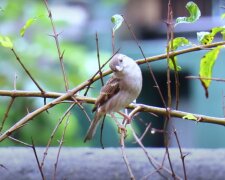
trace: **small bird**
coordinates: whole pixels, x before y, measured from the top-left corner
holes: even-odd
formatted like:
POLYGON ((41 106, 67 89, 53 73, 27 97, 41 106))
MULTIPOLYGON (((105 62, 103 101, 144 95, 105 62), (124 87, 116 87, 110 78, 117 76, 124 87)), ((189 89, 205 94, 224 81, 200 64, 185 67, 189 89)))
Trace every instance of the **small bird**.
POLYGON ((126 107, 138 97, 141 91, 142 87, 142 74, 140 69, 136 62, 128 56, 121 54, 116 54, 111 60, 109 64, 110 67, 113 72, 112 76, 102 88, 100 94, 95 103, 95 107, 93 108, 93 112, 96 111, 94 118, 89 128, 85 137, 84 142, 92 139, 96 131, 98 125, 101 118, 108 113, 110 114, 114 112, 121 114, 120 110, 126 107))

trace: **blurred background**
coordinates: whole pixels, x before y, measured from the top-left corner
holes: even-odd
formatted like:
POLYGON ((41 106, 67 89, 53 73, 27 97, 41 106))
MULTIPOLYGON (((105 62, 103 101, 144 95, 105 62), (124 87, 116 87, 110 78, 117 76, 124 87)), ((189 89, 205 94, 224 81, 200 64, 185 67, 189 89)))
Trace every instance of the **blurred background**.
MULTIPOLYGON (((95 33, 98 33, 101 63, 105 62, 112 54, 112 42, 111 35, 112 29, 111 16, 115 14, 123 14, 131 25, 147 57, 165 53, 167 39, 165 22, 167 14, 167 0, 66 0, 62 1, 48 0, 57 32, 61 33, 59 37, 61 50, 65 50, 64 61, 70 89, 92 76, 98 69, 96 47, 95 33)), ((23 62, 44 90, 58 92, 65 92, 64 85, 54 38, 51 37, 52 29, 45 6, 42 0, 20 0, 16 2, 12 0, 0 0, 0 35, 9 36, 14 43, 15 50, 23 62), (38 18, 25 33, 24 37, 20 37, 20 30, 29 18, 38 18)), ((189 80, 184 77, 191 75, 198 75, 200 59, 206 51, 183 54, 178 57, 182 70, 179 74, 180 78, 180 104, 179 109, 188 112, 220 117, 224 117, 224 83, 213 82, 209 89, 209 99, 205 98, 204 91, 199 80, 189 80)), ((213 148, 225 147, 225 130, 222 126, 210 124, 197 123, 180 119, 174 119, 170 122, 176 127, 182 147, 190 147, 213 148)), ((12 135, 23 141, 30 143, 32 137, 36 145, 45 146, 57 122, 70 105, 63 103, 38 116, 28 124, 12 135)), ((182 36, 197 44, 196 31, 208 31, 214 27, 224 25, 224 21, 220 20, 220 15, 224 12, 224 8, 220 8, 225 4, 222 0, 194 0, 201 10, 202 16, 196 23, 178 25, 175 29, 175 37, 182 36)), ((12 90, 14 80, 16 75, 16 89, 21 90, 38 91, 36 87, 20 66, 10 50, 0 47, 0 89, 12 90)), ((84 144, 83 139, 90 124, 81 110, 75 106, 72 111, 64 142, 65 146, 99 146, 99 131, 92 142, 84 144)), ((142 113, 132 122, 138 135, 141 136, 145 129, 147 124, 151 122, 151 127, 156 129, 156 133, 148 132, 143 140, 144 146, 163 147, 163 135, 159 132, 163 127, 164 117, 156 117, 147 113, 142 113)), ((43 99, 37 98, 16 98, 2 131, 7 129, 25 115, 43 105, 43 99)), ((139 49, 124 23, 116 33, 115 42, 116 49, 121 48, 120 52, 137 59, 143 58, 139 49)), ((141 65, 144 79, 143 89, 137 102, 155 106, 163 106, 146 65, 141 65)), ((105 146, 119 146, 119 137, 116 126, 110 118, 106 118, 104 130, 103 141, 105 146)), ((166 72, 167 66, 165 60, 150 63, 165 98, 166 96, 166 72)), ((174 19, 181 16, 188 16, 185 6, 188 0, 172 0, 173 6, 174 19)), ((222 50, 214 68, 213 77, 223 78, 224 74, 223 68, 225 64, 223 60, 224 52, 222 50)), ((0 97, 0 119, 4 117, 10 98, 6 97, 0 97)), ((96 82, 87 95, 96 97, 101 86, 100 82, 96 82)), ((64 127, 64 122, 55 135, 52 145, 58 145, 57 140, 61 138, 64 127)), ((126 140, 129 146, 136 146, 130 132, 126 140)), ((83 104, 90 117, 94 117, 91 111, 93 105, 83 104)), ((0 146, 19 145, 9 140, 5 140, 0 146)), ((171 136, 171 146, 176 146, 175 138, 171 136)))

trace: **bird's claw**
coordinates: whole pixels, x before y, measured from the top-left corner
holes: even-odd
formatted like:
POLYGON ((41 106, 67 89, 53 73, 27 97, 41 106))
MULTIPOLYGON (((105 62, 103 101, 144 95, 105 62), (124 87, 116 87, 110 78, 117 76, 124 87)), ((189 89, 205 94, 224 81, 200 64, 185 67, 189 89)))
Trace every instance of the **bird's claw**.
POLYGON ((130 124, 131 123, 131 119, 128 115, 127 117, 124 117, 122 124, 130 124))
POLYGON ((127 131, 125 127, 126 126, 120 125, 118 127, 118 133, 120 134, 124 133, 125 135, 125 139, 127 136, 127 131))

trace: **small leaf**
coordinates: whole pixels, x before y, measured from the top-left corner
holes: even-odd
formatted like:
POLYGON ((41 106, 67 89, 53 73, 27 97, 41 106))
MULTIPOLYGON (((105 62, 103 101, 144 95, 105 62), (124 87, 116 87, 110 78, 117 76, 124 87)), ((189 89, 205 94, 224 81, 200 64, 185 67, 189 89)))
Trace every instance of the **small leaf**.
POLYGON ((2 47, 3 45, 3 47, 12 49, 13 48, 13 44, 11 40, 8 36, 1 36, 0 34, 0 43, 2 47))
MULTIPOLYGON (((182 46, 188 45, 190 44, 189 40, 183 37, 176 37, 178 38, 174 38, 172 42, 169 42, 169 51, 173 51, 182 46)), ((168 63, 169 67, 171 70, 175 70, 175 66, 176 68, 176 70, 179 71, 181 70, 181 68, 177 63, 177 57, 175 57, 177 56, 173 57, 173 61, 170 57, 168 63)))
POLYGON ((177 64, 177 57, 174 57, 172 61, 172 58, 169 58, 168 64, 170 69, 172 70, 181 71, 182 68, 180 68, 182 67, 177 64))
POLYGON ((31 18, 27 20, 25 24, 21 29, 20 31, 20 35, 23 37, 25 33, 25 31, 38 19, 36 18, 31 18))
POLYGON ((188 11, 190 15, 189 17, 179 17, 176 19, 176 23, 175 26, 181 23, 192 23, 196 21, 200 18, 201 14, 201 12, 197 5, 196 3, 195 5, 195 3, 191 1, 187 3, 186 6, 185 6, 188 11))
POLYGON ((216 27, 212 28, 211 33, 214 37, 218 32, 221 32, 225 30, 225 26, 219 26, 221 27, 216 27))
POLYGON ((202 44, 206 44, 204 45, 209 44, 213 41, 214 37, 210 34, 212 33, 206 32, 197 32, 197 38, 199 43, 202 44))
POLYGON ((181 118, 186 119, 193 120, 197 120, 197 116, 196 118, 193 114, 188 114, 184 116, 181 118))
POLYGON ((225 31, 225 27, 223 26, 219 27, 216 27, 211 29, 211 32, 197 32, 197 38, 200 44, 207 45, 207 44, 211 44, 214 39, 215 35, 220 32, 221 32, 222 36, 224 31, 225 31))
POLYGON ((207 98, 208 96, 208 87, 210 86, 212 75, 212 73, 214 65, 219 53, 222 46, 218 46, 205 54, 205 56, 201 59, 200 66, 200 72, 199 74, 201 79, 200 79, 203 86, 205 90, 205 94, 207 98), (205 79, 206 78, 208 79, 205 79))
POLYGON ((113 33, 115 33, 115 32, 122 24, 124 20, 124 19, 121 15, 117 14, 116 14, 111 17, 111 21, 114 25, 113 29, 113 33))
POLYGON ((175 50, 179 47, 183 46, 188 45, 190 44, 189 40, 183 37, 176 37, 178 38, 174 38, 172 42, 169 42, 170 51, 171 50, 175 50))

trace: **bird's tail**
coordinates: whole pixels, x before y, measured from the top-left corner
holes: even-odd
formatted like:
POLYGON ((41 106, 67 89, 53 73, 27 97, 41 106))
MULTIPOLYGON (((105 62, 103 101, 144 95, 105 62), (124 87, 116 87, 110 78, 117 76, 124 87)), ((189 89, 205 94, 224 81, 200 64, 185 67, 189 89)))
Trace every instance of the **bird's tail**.
POLYGON ((94 119, 93 119, 89 128, 85 137, 84 142, 88 141, 86 140, 91 140, 93 137, 95 133, 99 123, 100 119, 102 116, 102 114, 96 112, 94 119))

